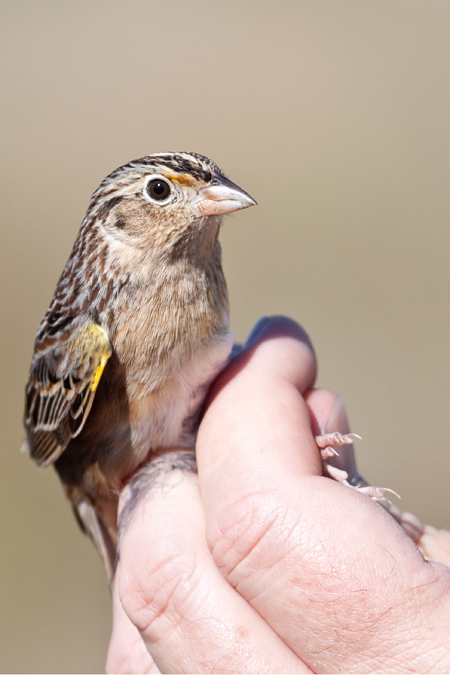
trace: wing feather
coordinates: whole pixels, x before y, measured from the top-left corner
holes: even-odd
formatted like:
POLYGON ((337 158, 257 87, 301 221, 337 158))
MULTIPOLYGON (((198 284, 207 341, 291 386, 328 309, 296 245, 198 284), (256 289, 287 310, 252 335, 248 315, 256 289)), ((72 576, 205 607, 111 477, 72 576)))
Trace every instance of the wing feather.
POLYGON ((41 354, 36 354, 32 363, 26 397, 25 423, 29 452, 39 465, 44 465, 56 461, 71 440, 81 432, 91 409, 97 387, 111 351, 108 336, 102 327, 94 323, 89 323, 81 328, 67 342, 41 354))

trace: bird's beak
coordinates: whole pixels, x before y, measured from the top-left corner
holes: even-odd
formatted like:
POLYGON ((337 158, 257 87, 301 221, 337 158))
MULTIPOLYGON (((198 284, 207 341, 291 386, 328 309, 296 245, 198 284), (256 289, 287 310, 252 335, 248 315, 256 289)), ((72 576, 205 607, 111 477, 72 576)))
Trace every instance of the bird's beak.
POLYGON ((211 182, 207 185, 201 188, 198 193, 198 199, 194 211, 195 218, 197 218, 215 215, 223 215, 258 204, 251 196, 230 180, 221 174, 213 174, 211 182))

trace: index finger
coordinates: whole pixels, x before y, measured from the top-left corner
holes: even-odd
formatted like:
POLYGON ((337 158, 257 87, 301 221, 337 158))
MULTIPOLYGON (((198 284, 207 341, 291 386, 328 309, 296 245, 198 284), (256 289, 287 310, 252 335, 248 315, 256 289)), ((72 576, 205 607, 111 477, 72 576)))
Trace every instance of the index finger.
MULTIPOLYGON (((321 464, 311 429, 309 411, 301 394, 313 386, 316 375, 316 360, 310 340, 302 328, 292 320, 282 317, 274 317, 259 322, 244 349, 214 384, 209 395, 207 411, 200 427, 196 449, 199 473, 208 486, 207 475, 223 474, 225 482, 228 474, 227 467, 231 464, 240 478, 247 493, 253 489, 260 491, 267 479, 264 465, 268 449, 277 448, 284 461, 279 463, 279 470, 301 474, 321 475, 321 464), (229 433, 221 437, 220 451, 215 451, 216 420, 220 422, 221 427, 228 430, 239 429, 239 434, 229 433), (283 426, 267 424, 269 409, 271 417, 286 422, 283 426), (275 400, 272 395, 275 387, 279 395, 275 400), (308 449, 299 455, 297 447, 308 449), (251 382, 251 397, 246 383, 251 382)), ((214 501, 221 501, 217 489, 228 497, 233 486, 222 482, 214 487, 214 501)))

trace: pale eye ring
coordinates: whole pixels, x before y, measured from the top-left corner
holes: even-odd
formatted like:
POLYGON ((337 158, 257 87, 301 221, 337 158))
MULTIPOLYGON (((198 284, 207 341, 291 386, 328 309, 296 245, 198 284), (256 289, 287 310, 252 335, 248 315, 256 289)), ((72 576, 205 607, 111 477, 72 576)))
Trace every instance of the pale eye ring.
POLYGON ((146 188, 147 195, 152 201, 162 203, 169 201, 172 194, 172 188, 169 182, 163 178, 159 177, 155 177, 148 181, 146 188))

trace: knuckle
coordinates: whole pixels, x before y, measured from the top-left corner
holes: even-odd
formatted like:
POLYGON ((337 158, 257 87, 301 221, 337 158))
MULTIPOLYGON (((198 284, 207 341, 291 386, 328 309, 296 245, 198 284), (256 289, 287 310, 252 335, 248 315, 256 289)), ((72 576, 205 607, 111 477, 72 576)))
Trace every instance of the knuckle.
POLYGON ((164 630, 178 625, 183 614, 183 607, 188 601, 191 591, 196 585, 199 566, 191 553, 186 552, 186 546, 174 546, 172 541, 159 538, 147 543, 141 555, 134 555, 132 560, 125 559, 120 561, 118 572, 118 588, 120 601, 127 615, 140 631, 150 632, 155 640, 161 636, 162 624, 164 624, 164 630))
POLYGON ((273 568, 287 555, 296 539, 295 531, 298 526, 298 520, 286 509, 280 496, 274 491, 247 495, 226 507, 207 527, 207 539, 215 564, 234 586, 239 579, 269 565, 273 568))

